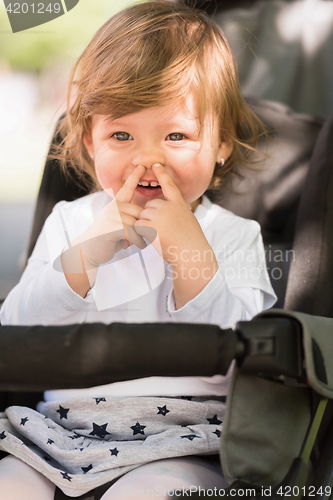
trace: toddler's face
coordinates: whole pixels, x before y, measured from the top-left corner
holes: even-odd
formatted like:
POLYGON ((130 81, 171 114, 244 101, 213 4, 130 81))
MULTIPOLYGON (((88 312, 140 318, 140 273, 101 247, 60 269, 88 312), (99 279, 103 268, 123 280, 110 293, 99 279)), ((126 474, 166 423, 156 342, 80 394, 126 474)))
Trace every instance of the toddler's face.
MULTIPOLYGON (((139 163, 147 168, 140 182, 155 182, 156 178, 151 168, 154 163, 161 163, 165 168, 181 192, 184 199, 187 203, 191 203, 198 199, 208 187, 211 181, 216 162, 220 162, 222 158, 227 159, 232 151, 232 139, 221 140, 217 127, 203 126, 199 135, 199 122, 195 115, 194 99, 188 98, 185 106, 180 108, 174 105, 147 109, 113 120, 104 115, 93 115, 92 120, 91 134, 83 137, 89 154, 95 153, 95 168, 98 181, 103 189, 112 188, 115 195, 135 168, 139 163)), ((132 203, 143 207, 148 200, 154 198, 164 199, 162 190, 158 187, 143 187, 137 186, 132 203)))

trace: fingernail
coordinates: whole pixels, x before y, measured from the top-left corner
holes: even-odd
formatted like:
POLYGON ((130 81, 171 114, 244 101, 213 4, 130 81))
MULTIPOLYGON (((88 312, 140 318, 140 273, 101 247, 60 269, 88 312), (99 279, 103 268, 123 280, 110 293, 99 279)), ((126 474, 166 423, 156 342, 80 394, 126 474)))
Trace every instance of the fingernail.
POLYGON ((143 167, 146 169, 147 168, 143 165, 140 164, 136 166, 136 168, 143 167))
POLYGON ((160 163, 156 163, 151 166, 155 167, 153 166, 158 167, 164 166, 160 163))

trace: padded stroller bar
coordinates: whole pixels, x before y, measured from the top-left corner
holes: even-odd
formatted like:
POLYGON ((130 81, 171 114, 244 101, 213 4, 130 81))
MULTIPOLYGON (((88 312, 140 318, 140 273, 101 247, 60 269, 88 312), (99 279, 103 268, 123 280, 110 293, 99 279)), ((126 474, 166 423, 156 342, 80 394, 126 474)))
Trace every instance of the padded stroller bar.
POLYGON ((294 318, 281 315, 277 317, 257 317, 250 321, 237 323, 237 332, 244 344, 244 355, 238 360, 238 364, 240 372, 252 375, 260 375, 276 377, 282 376, 292 378, 302 382, 306 381, 306 374, 304 370, 303 363, 304 355, 302 345, 302 331, 300 323, 294 318))
POLYGON ((41 391, 49 389, 58 389, 92 387, 118 381, 151 376, 212 376, 216 374, 226 374, 232 359, 242 354, 242 346, 234 330, 221 330, 218 326, 210 325, 161 323, 133 324, 117 323, 106 325, 98 323, 60 326, 0 326, 0 389, 14 391, 41 391))

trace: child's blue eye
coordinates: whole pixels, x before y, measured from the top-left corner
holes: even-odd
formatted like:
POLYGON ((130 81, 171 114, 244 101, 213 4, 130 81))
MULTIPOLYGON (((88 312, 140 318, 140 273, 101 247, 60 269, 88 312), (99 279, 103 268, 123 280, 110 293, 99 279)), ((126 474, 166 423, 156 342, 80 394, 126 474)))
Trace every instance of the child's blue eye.
POLYGON ((132 139, 132 136, 129 134, 125 132, 116 132, 118 133, 114 133, 113 136, 114 137, 118 140, 121 141, 126 141, 132 139))
POLYGON ((180 133, 172 133, 168 135, 167 138, 168 139, 172 141, 180 141, 185 138, 185 135, 180 133))

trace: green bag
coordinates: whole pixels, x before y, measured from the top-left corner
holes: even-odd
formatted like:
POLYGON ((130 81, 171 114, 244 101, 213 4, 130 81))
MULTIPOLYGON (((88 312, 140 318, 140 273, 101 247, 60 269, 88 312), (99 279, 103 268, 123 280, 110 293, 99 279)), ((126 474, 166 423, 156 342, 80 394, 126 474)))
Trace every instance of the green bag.
POLYGON ((260 487, 275 487, 282 481, 289 470, 293 461, 300 453, 304 438, 309 427, 311 415, 311 389, 288 387, 282 383, 254 376, 242 375, 235 369, 228 397, 227 409, 223 427, 220 456, 224 475, 229 484, 238 481, 247 482, 260 487))
POLYGON ((273 317, 290 317, 297 320, 301 326, 305 365, 309 387, 296 387, 288 386, 277 380, 242 374, 236 368, 234 372, 228 397, 227 408, 222 435, 220 453, 224 475, 229 484, 239 480, 260 487, 276 487, 281 483, 288 472, 294 459, 299 456, 311 422, 312 412, 313 391, 327 398, 333 399, 333 319, 313 316, 302 313, 274 309, 259 314, 256 318, 273 317))

